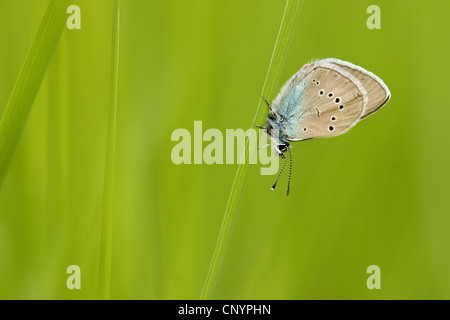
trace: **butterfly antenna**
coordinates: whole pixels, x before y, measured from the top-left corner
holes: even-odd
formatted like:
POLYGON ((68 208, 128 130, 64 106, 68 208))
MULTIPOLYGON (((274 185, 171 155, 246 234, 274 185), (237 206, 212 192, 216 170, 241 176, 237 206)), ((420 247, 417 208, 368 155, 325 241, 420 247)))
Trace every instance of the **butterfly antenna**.
POLYGON ((288 159, 286 156, 286 159, 276 179, 271 189, 272 191, 274 190, 279 179, 281 174, 283 171, 286 165, 288 159))
POLYGON ((290 161, 290 166, 288 180, 286 195, 288 196, 290 192, 290 185, 292 169, 292 155, 290 150, 289 147, 287 148, 289 155, 288 154, 290 161))

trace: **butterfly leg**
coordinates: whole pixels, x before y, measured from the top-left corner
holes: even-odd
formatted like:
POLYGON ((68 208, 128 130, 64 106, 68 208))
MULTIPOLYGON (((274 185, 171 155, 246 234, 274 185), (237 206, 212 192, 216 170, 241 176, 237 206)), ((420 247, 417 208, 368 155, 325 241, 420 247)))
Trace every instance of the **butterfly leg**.
POLYGON ((262 98, 265 102, 270 111, 272 111, 272 109, 270 103, 266 100, 264 96, 261 96, 262 98))

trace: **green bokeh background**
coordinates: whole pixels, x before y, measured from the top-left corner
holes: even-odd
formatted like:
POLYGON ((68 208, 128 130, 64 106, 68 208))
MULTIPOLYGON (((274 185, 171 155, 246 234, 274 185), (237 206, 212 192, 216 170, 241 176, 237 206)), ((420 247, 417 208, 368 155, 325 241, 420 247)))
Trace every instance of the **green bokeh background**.
MULTIPOLYGON (((220 299, 450 299, 450 202, 449 83, 448 79, 450 50, 448 39, 450 2, 442 1, 319 1, 305 0, 278 87, 311 58, 335 57, 358 64, 380 76, 390 88, 393 97, 385 107, 342 136, 293 144, 294 167, 290 197, 283 191, 288 175, 282 176, 278 191, 269 191, 275 176, 260 176, 258 164, 252 167, 213 298, 220 299), (381 7, 381 30, 368 30, 366 8, 374 3, 381 7), (368 290, 366 267, 375 264, 381 268, 381 290, 368 290)), ((203 128, 248 128, 252 123, 286 2, 277 0, 151 0, 121 0, 119 89, 113 224, 111 297, 115 299, 199 299, 216 243, 237 165, 174 165, 171 160, 171 132, 179 127, 193 131, 193 120, 203 120, 203 128)), ((81 30, 65 30, 30 115, 0 194, 0 299, 97 299, 97 291, 108 103, 112 0, 73 0, 81 9, 81 30), (81 267, 81 290, 66 289, 66 268, 73 263, 81 267)), ((48 2, 44 0, 0 0, 0 112, 4 109, 48 2)))

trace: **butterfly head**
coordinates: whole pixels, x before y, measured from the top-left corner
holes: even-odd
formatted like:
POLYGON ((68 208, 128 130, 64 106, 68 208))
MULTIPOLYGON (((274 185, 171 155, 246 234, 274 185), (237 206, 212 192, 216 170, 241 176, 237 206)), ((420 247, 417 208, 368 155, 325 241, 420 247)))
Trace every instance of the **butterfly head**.
POLYGON ((275 144, 273 145, 273 149, 277 154, 277 155, 282 157, 283 158, 285 157, 284 154, 285 153, 287 152, 290 145, 286 142, 287 143, 279 144, 275 144))
POLYGON ((272 148, 275 153, 280 156, 284 158, 284 153, 286 153, 290 145, 285 134, 284 133, 284 129, 283 125, 286 120, 281 116, 277 113, 270 111, 265 124, 264 128, 266 132, 269 136, 272 142, 272 148))

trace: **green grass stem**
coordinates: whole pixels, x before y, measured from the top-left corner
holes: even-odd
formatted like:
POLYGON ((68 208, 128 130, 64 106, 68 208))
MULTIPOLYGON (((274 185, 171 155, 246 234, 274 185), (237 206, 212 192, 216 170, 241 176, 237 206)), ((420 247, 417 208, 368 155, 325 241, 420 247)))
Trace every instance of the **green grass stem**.
POLYGON ((68 4, 68 0, 50 0, 49 4, 43 17, 30 49, 27 55, 19 75, 0 120, 0 188, 1 188, 9 166, 25 126, 35 99, 57 46, 67 18, 66 11, 68 4))
POLYGON ((120 0, 114 0, 113 7, 113 18, 112 29, 111 52, 110 79, 109 113, 108 118, 107 147, 106 152, 105 174, 104 179, 104 196, 102 218, 102 224, 99 271, 99 298, 104 299, 110 299, 111 260, 112 246, 112 224, 113 202, 114 178, 114 173, 116 138, 117 106, 118 84, 119 58, 120 5, 120 0))
MULTIPOLYGON (((237 214, 240 201, 242 198, 249 172, 250 167, 248 161, 239 165, 231 191, 225 212, 219 236, 206 280, 201 295, 200 299, 211 299, 214 292, 215 285, 219 276, 220 271, 237 214)), ((302 3, 302 0, 287 0, 281 24, 262 91, 262 95, 268 99, 273 96, 277 87, 284 63, 293 34, 302 3)), ((252 124, 262 124, 267 114, 267 107, 262 108, 263 102, 260 98, 256 113, 252 124)), ((246 143, 245 151, 243 155, 244 159, 248 159, 249 145, 249 138, 246 143)), ((250 152, 256 152, 256 150, 250 150, 250 152)))

